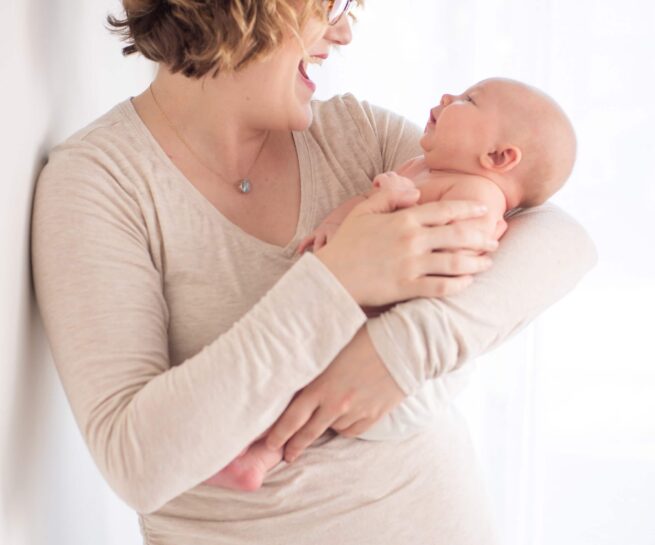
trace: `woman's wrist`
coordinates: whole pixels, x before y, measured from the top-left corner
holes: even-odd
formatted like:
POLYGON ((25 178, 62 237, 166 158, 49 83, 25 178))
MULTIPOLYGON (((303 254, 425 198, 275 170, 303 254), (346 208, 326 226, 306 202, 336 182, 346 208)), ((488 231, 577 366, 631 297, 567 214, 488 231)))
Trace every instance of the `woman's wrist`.
POLYGON ((331 252, 329 245, 325 245, 313 254, 314 256, 321 261, 326 268, 332 273, 346 291, 348 292, 358 305, 362 305, 357 294, 350 284, 350 280, 346 272, 340 265, 342 260, 331 252))

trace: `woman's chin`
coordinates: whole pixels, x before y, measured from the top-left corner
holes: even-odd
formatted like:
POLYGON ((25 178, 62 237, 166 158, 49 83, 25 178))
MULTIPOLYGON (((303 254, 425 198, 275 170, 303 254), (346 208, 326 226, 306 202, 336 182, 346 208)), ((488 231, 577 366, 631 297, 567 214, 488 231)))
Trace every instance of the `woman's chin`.
POLYGON ((309 89, 305 88, 305 83, 300 82, 299 88, 296 89, 296 111, 294 114, 293 125, 292 130, 305 130, 310 126, 313 120, 313 113, 311 105, 313 98, 313 92, 309 92, 309 89))
POLYGON ((311 124, 313 120, 313 112, 310 104, 305 104, 307 105, 302 106, 294 117, 291 121, 290 126, 290 130, 298 131, 302 131, 307 129, 311 124))

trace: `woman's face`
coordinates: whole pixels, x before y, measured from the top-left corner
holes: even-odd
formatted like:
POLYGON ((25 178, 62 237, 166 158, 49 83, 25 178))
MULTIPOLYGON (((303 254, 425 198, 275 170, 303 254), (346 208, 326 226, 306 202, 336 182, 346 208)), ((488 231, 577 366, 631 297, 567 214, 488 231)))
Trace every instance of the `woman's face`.
POLYGON ((304 130, 311 124, 312 118, 310 103, 316 86, 307 75, 306 67, 308 63, 321 62, 328 57, 332 46, 349 44, 352 38, 349 18, 343 15, 336 25, 330 26, 322 19, 314 17, 307 21, 301 33, 301 37, 304 49, 295 36, 288 36, 279 49, 262 62, 254 63, 235 75, 235 79, 240 79, 245 93, 244 99, 249 102, 249 113, 251 125, 261 128, 277 130, 304 130))

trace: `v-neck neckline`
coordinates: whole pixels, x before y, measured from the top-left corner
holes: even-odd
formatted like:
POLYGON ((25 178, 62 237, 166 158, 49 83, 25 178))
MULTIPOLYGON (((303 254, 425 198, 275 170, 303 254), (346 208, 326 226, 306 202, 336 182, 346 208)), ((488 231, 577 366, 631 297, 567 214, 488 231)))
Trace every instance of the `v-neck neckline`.
POLYGON ((208 210, 208 215, 215 218, 225 227, 247 242, 256 245, 264 251, 288 258, 292 258, 301 239, 309 233, 310 226, 314 223, 315 208, 314 197, 315 184, 312 165, 305 132, 291 131, 299 166, 300 186, 300 204, 297 222, 293 237, 285 246, 281 246, 267 242, 249 233, 230 220, 212 203, 200 191, 181 171, 168 156, 140 117, 133 104, 131 97, 122 103, 122 109, 126 116, 172 174, 187 195, 208 210))

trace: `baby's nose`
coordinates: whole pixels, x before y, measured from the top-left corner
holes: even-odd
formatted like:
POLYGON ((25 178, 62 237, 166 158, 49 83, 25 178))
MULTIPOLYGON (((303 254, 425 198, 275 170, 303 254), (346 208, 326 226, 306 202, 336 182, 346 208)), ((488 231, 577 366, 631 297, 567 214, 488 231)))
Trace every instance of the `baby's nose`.
POLYGON ((442 97, 441 101, 441 105, 444 106, 446 106, 450 104, 453 100, 453 95, 449 94, 444 94, 442 97))

